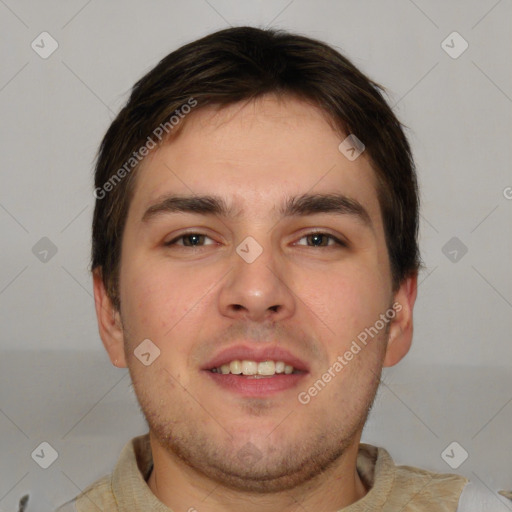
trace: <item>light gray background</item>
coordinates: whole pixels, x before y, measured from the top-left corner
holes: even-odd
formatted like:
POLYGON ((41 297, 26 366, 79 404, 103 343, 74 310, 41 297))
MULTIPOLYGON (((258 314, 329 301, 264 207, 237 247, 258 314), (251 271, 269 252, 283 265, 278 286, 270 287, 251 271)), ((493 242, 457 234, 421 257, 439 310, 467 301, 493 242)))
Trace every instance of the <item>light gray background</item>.
POLYGON ((91 482, 111 470, 125 441, 147 430, 135 402, 127 371, 111 367, 97 333, 88 265, 92 208, 92 167, 96 149, 108 125, 125 102, 132 84, 170 51, 191 40, 230 25, 274 26, 299 32, 332 43, 374 79, 388 87, 390 103, 407 127, 417 163, 422 192, 421 248, 427 269, 420 276, 414 344, 407 358, 396 367, 384 371, 384 380, 362 440, 387 447, 396 462, 466 475, 489 492, 512 487, 512 373, 512 235, 512 185, 511 160, 512 66, 512 4, 511 0, 459 1, 388 0, 384 1, 241 1, 227 0, 155 1, 28 1, 0 0, 1 56, 0 77, 1 157, 0 222, 3 243, 0 275, 1 347, 0 370, 0 511, 16 510, 21 495, 31 492, 29 511, 45 512, 73 496, 91 482), (30 455, 42 441, 50 442, 60 456, 47 470, 40 469, 30 455), (49 32, 60 46, 48 59, 42 59, 30 46, 43 30, 49 32), (440 454, 454 440, 470 454, 457 470, 450 469, 440 454), (455 30, 469 43, 468 50, 453 60, 440 44, 455 30), (44 236, 57 246, 57 254, 42 263, 31 249, 44 236), (443 252, 444 245, 455 236, 467 247, 467 253, 453 263, 443 252))

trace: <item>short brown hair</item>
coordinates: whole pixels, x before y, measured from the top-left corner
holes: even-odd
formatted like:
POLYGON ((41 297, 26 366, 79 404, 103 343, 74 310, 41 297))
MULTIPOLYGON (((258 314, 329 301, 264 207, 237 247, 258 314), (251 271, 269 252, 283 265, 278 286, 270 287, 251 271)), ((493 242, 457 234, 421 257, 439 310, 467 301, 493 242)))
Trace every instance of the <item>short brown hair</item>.
MULTIPOLYGON (((118 286, 122 236, 133 191, 138 162, 133 157, 149 141, 158 126, 170 128, 170 118, 193 99, 197 109, 209 105, 223 106, 269 94, 289 95, 301 98, 321 108, 341 133, 354 134, 363 142, 374 169, 378 185, 377 192, 383 219, 394 290, 407 277, 418 271, 420 260, 417 240, 419 202, 415 169, 409 145, 400 123, 382 96, 383 88, 360 72, 350 61, 325 43, 289 32, 246 27, 237 27, 219 31, 185 45, 168 55, 134 85, 129 100, 108 129, 99 149, 95 171, 95 192, 96 200, 92 229, 92 270, 100 268, 106 289, 115 307, 119 308, 118 286)), ((163 136, 156 141, 156 146, 166 141, 163 136)))

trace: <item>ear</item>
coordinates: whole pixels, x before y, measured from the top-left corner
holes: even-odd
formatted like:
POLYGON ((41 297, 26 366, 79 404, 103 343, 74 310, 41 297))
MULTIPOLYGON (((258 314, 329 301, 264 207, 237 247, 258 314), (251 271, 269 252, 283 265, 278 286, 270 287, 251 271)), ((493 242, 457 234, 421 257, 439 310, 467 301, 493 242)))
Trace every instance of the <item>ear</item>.
POLYGON ((396 314, 390 324, 389 337, 386 351, 383 363, 383 366, 388 367, 397 364, 408 352, 412 343, 413 329, 413 310, 417 294, 417 272, 404 280, 395 294, 394 299, 393 308, 396 314))
POLYGON ((119 312, 113 305, 108 295, 103 282, 100 268, 93 270, 93 282, 95 306, 100 337, 113 365, 119 367, 127 367, 124 349, 124 336, 119 312))

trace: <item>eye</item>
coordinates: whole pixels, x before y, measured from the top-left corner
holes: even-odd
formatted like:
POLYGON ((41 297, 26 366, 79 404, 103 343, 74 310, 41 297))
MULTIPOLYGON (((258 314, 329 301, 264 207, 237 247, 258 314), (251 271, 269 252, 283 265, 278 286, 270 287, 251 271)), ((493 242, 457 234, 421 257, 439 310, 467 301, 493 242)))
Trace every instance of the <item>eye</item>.
POLYGON ((197 233, 186 233, 175 238, 170 241, 165 243, 166 246, 170 246, 195 247, 201 247, 205 245, 211 245, 217 243, 205 234, 197 233))
POLYGON ((311 233, 300 238, 296 245, 304 245, 312 247, 317 247, 340 246, 345 247, 348 245, 336 237, 327 233, 315 232, 316 233, 311 233), (301 243, 302 239, 306 241, 305 243, 301 243))

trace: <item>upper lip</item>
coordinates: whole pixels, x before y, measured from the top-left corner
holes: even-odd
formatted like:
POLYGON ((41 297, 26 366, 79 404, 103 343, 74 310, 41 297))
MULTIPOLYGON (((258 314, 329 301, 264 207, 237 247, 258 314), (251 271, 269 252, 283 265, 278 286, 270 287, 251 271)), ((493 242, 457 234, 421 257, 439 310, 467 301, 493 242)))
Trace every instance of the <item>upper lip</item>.
POLYGON ((284 348, 277 346, 258 347, 243 345, 236 345, 223 350, 203 365, 202 370, 210 370, 229 363, 234 360, 245 360, 259 362, 270 361, 281 361, 294 367, 294 369, 299 371, 308 372, 309 368, 308 364, 284 348))

